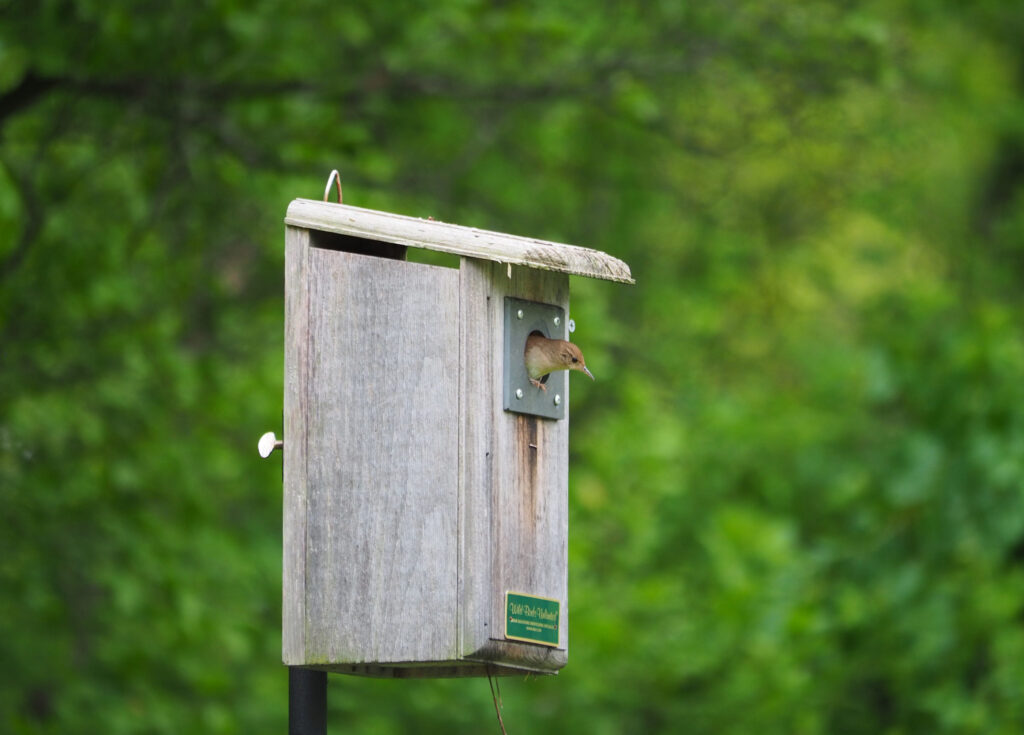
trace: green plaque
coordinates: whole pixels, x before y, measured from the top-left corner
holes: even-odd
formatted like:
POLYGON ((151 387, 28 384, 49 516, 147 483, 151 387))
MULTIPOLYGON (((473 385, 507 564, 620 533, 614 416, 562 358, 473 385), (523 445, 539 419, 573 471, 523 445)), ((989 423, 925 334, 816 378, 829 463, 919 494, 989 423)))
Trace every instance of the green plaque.
POLYGON ((511 592, 506 592, 506 612, 505 635, 507 639, 522 641, 550 646, 557 646, 559 641, 560 604, 558 600, 511 592))

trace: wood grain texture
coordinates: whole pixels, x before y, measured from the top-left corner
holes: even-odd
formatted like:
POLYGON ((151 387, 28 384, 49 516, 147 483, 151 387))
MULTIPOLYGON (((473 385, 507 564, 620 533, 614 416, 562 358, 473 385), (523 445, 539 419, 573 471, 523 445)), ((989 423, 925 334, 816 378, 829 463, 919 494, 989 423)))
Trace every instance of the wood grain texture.
POLYGON ((320 248, 306 229, 286 228, 285 480, 283 656, 285 663, 366 676, 399 677, 508 675, 525 672, 554 673, 566 663, 568 638, 567 542, 568 422, 506 413, 502 407, 505 295, 568 307, 568 275, 513 266, 472 258, 463 258, 459 271, 320 248), (511 591, 558 599, 562 605, 558 648, 504 640, 505 593, 511 591))
MULTIPOLYGON (((458 271, 308 247, 306 260, 307 318, 305 424, 300 432, 287 434, 285 446, 305 442, 305 507, 304 633, 286 630, 287 640, 304 638, 302 664, 446 661, 455 657, 457 572, 458 368, 458 271)), ((300 582, 289 580, 293 591, 300 582)))
POLYGON ((563 274, 513 267, 511 279, 500 264, 464 260, 461 270, 463 354, 484 357, 475 365, 471 359, 463 360, 462 515, 460 650, 466 658, 555 671, 566 663, 568 619, 567 558, 568 524, 568 418, 558 421, 502 411, 504 296, 509 296, 561 306, 568 313, 568 277, 563 274), (504 641, 505 593, 509 591, 548 597, 561 601, 560 639, 558 649, 504 641))
POLYGON ((634 283, 628 264, 603 252, 587 248, 506 234, 340 204, 297 198, 290 203, 285 220, 286 224, 431 250, 538 269, 627 283, 634 283))
POLYGON ((286 227, 285 285, 285 366, 283 432, 290 440, 285 442, 283 452, 283 479, 285 490, 283 504, 282 658, 285 664, 292 665, 303 663, 305 654, 305 530, 306 508, 306 459, 304 398, 307 394, 308 372, 307 336, 308 330, 308 291, 305 280, 309 233, 306 229, 286 227))
POLYGON ((526 667, 515 667, 489 662, 452 661, 437 663, 408 663, 399 665, 359 664, 343 664, 317 665, 305 667, 323 671, 377 678, 405 679, 432 678, 453 678, 499 676, 522 676, 526 673, 553 673, 526 667))
POLYGON ((492 299, 492 263, 463 257, 460 266, 460 349, 465 358, 460 361, 460 401, 459 550, 460 565, 459 584, 459 650, 461 655, 471 657, 486 645, 491 636, 490 602, 491 596, 494 513, 501 510, 495 504, 492 489, 494 416, 491 392, 499 379, 495 373, 494 351, 497 345, 493 330, 494 310, 500 308, 501 301, 492 299))

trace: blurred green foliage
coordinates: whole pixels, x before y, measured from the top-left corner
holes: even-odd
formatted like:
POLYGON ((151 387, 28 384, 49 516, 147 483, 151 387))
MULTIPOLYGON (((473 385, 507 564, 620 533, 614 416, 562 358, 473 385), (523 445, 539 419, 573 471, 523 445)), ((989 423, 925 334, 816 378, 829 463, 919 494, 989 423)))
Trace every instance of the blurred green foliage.
MULTIPOLYGON (((13 733, 284 732, 287 678, 280 662, 280 464, 255 457, 257 435, 281 425, 283 213, 290 198, 319 196, 327 171, 342 169, 348 203, 598 247, 632 264, 636 287, 573 280, 576 336, 600 382, 574 382, 571 480, 571 662, 558 678, 503 681, 504 718, 511 732, 777 734, 1019 733, 1024 717, 1024 81, 1024 5, 991 0, 963 4, 933 0, 757 2, 371 2, 6 0, 0 7, 0 730, 13 733)), ((369 733, 497 731, 488 688, 481 680, 396 682, 334 677, 329 692, 332 730, 369 733)))

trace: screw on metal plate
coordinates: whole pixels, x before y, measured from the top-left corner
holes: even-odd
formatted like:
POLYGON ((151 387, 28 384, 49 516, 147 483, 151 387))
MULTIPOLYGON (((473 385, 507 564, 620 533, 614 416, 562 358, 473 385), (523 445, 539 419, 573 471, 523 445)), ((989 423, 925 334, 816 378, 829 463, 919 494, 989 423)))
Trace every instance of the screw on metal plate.
POLYGON ((553 324, 557 327, 560 325, 561 321, 560 317, 556 316, 553 319, 553 324))
POLYGON ((258 442, 258 450, 261 457, 266 458, 274 451, 283 448, 284 444, 283 440, 279 440, 273 432, 267 432, 261 436, 258 442))
POLYGON ((524 316, 524 311, 520 308, 517 312, 517 319, 521 320, 524 316))
POLYGON ((561 396, 557 393, 554 397, 553 402, 556 406, 560 405, 561 401, 561 396))
POLYGON ((516 389, 515 394, 516 398, 518 399, 522 399, 524 394, 523 393, 522 389, 516 389))

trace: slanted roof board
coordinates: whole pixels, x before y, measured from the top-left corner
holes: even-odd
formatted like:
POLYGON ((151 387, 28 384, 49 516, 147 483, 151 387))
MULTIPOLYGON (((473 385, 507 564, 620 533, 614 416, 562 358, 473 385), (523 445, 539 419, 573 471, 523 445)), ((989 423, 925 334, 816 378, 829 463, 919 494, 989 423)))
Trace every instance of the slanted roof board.
POLYGON ((285 220, 288 225, 336 233, 458 255, 624 283, 634 283, 629 267, 626 263, 598 250, 478 229, 431 220, 334 203, 297 198, 289 204, 285 220))

